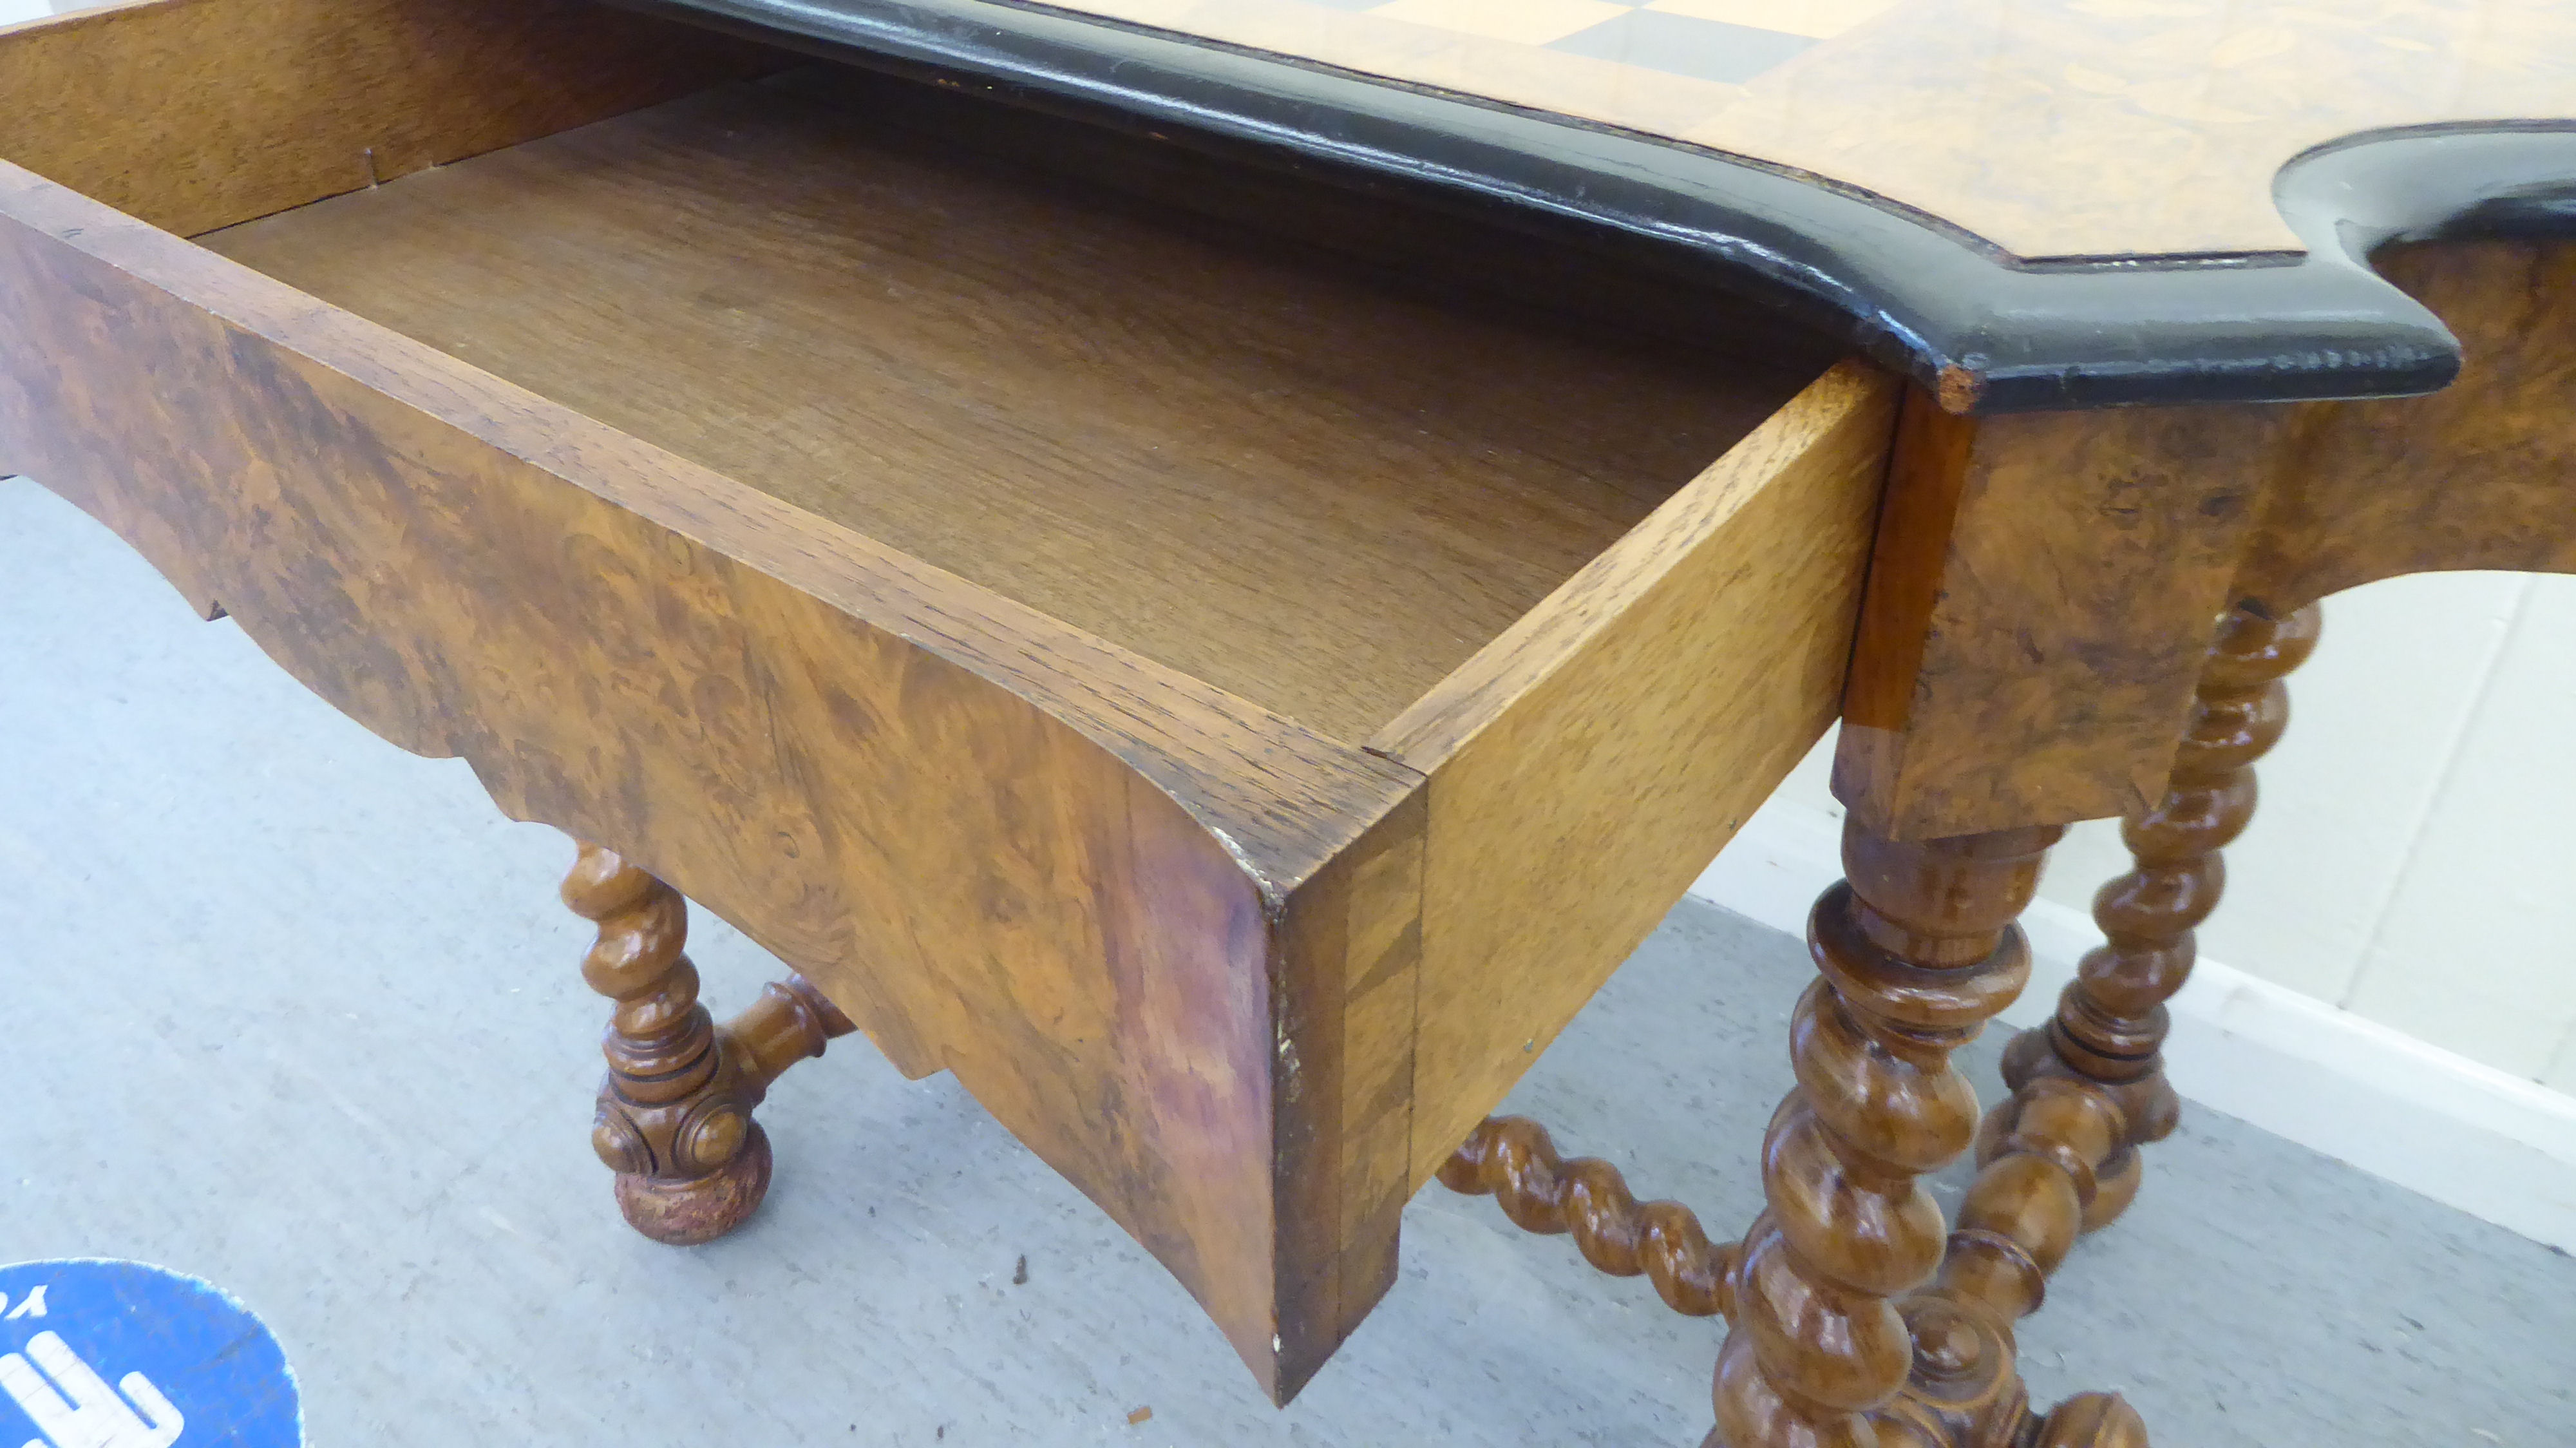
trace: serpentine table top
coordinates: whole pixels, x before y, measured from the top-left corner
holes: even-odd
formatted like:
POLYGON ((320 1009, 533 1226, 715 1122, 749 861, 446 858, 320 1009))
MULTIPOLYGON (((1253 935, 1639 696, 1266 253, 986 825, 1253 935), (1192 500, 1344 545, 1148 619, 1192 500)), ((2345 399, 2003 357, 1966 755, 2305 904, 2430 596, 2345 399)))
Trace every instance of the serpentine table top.
MULTIPOLYGON (((945 1070, 1174 1271, 1274 1397, 1293 1396, 1390 1286, 1404 1203, 1493 1135, 1478 1123, 1835 720, 1850 879, 1818 904, 1818 993, 1857 1036, 1802 1035, 1798 1093, 1838 1113, 1771 1185, 1820 1211, 1807 1245, 1852 1253, 1874 1339, 1749 1298, 1745 1310, 1812 1401, 1894 1403, 1909 1361, 1890 1263, 1937 1264, 1940 1214, 1913 1178, 1966 1147, 1976 1116, 1946 1054, 2021 985, 2007 926, 2062 824, 2160 808, 2205 680, 2245 708, 2304 652, 2317 597, 2428 567, 2575 571, 2576 7, 2565 0, 1085 0, 123 0, 0 31, 0 465, 72 498, 321 696, 402 748, 469 761, 502 810, 586 841, 565 898, 601 931, 584 977, 617 1001, 596 1140, 639 1227, 691 1241, 743 1219, 768 1181, 750 1112, 781 1070, 854 1026, 911 1075, 945 1070), (801 973, 718 1030, 679 946, 692 905, 737 924, 801 973), (1890 1216, 1826 1189, 1865 1136, 1890 1216)), ((1732 1291, 1695 1226, 1640 1269, 1701 1316, 1732 1291)), ((2110 1019, 2127 1064, 2153 1071, 2163 998, 2140 986, 2110 1019)), ((2016 1387, 2004 1352, 1978 1378, 1998 1414, 2016 1387)), ((2169 991, 2189 933, 2150 962, 2169 991)))
POLYGON ((2399 395, 2437 388, 2456 372, 2458 351, 2437 320, 2371 274, 2360 258, 2387 239, 2538 224, 2576 202, 2576 7, 2546 0, 1590 0, 653 0, 867 53, 953 66, 1590 219, 1696 253, 1841 316, 1854 336, 1966 413, 2157 401, 2399 395))

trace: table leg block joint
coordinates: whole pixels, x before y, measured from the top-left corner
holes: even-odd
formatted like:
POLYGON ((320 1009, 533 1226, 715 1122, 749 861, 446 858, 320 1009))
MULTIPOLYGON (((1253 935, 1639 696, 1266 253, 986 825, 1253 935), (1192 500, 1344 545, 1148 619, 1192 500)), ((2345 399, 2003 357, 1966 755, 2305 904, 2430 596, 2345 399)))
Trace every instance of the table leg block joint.
POLYGON ((822 1054, 828 1040, 853 1029, 852 1023, 800 975, 768 986, 750 1009, 720 1027, 698 999, 698 975, 684 953, 687 904, 677 891, 609 850, 585 842, 562 890, 567 905, 599 929, 584 965, 585 980, 617 1004, 603 1046, 609 1069, 598 1098, 592 1144, 616 1176, 616 1197, 627 1221, 646 1236, 673 1245, 697 1245, 722 1236, 750 1217, 765 1195, 773 1168, 770 1144, 752 1114, 776 1078, 797 1061, 822 1054))

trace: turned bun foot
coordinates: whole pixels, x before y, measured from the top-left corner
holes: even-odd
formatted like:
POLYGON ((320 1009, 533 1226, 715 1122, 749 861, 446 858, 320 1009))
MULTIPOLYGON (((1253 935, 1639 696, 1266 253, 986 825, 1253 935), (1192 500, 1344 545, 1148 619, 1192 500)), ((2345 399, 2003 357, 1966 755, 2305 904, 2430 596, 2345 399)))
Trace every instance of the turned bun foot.
POLYGON ((754 1121, 739 1152, 712 1173, 693 1179, 665 1179, 623 1172, 615 1176, 615 1197, 628 1224, 647 1237, 670 1246, 693 1246, 710 1242, 729 1233, 753 1215, 765 1196, 773 1171, 773 1153, 765 1131, 754 1121))
POLYGON ((598 1157, 616 1173, 615 1195, 626 1220, 645 1236, 670 1245, 712 1242, 747 1220, 764 1199, 773 1172, 770 1142, 752 1115, 777 1077, 796 1062, 823 1054, 827 1041, 854 1029, 850 1020, 801 975, 768 985, 753 1005, 720 1028, 698 999, 699 977, 685 954, 686 902, 670 886, 601 847, 584 842, 562 892, 569 907, 598 926, 598 938, 584 962, 584 980, 617 1003, 602 1048, 609 1068, 598 1098, 591 1140, 598 1157))

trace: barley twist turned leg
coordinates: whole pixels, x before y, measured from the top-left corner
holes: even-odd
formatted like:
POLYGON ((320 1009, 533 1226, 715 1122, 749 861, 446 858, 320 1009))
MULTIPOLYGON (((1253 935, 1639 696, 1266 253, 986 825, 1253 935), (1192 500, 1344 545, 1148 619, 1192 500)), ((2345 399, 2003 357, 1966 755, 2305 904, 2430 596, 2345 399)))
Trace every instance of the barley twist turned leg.
POLYGON ((2169 1028, 2165 1002, 2185 983, 2195 958, 2195 929, 2217 905, 2225 880, 2220 851, 2244 830, 2257 804, 2253 764, 2279 740, 2288 720, 2285 676, 2313 651, 2320 623, 2313 605, 2276 621, 2240 608, 2221 618, 2165 795, 2151 811, 2125 819, 2122 830, 2136 867, 2102 887, 2093 910, 2108 942, 2085 956, 2050 1025, 2022 1033, 2006 1052, 2005 1077, 2014 1094, 1989 1117, 1980 1140, 1980 1161, 1995 1162, 2007 1153, 2009 1140, 2046 1138, 2022 1118, 2034 1107, 2036 1083, 2055 1078, 2097 1086, 2123 1121, 2106 1157, 2091 1162, 2081 1227, 2095 1231, 2116 1219, 2134 1198, 2142 1174, 2137 1147, 2169 1135, 2178 1117, 2178 1099, 2165 1077, 2160 1048, 2169 1028))
POLYGON ((2009 1325, 2035 1305, 2043 1273, 2021 1269, 2033 1253, 2052 1263, 2073 1238, 2092 1163, 2108 1153, 2124 1126, 2107 1094, 2067 1084, 2039 1091, 2025 1136, 2010 1137, 2012 1165, 1987 1172, 1955 1236, 1917 1180, 1965 1151, 1978 1122, 1974 1094, 1948 1058, 2021 989, 2028 950, 2012 922, 2031 897, 2053 826, 1912 844, 1887 841, 1847 824, 1843 849, 1848 880, 1825 893, 1810 920, 1809 945, 1823 975, 1799 1003, 1791 1047, 1799 1085, 1776 1112, 1761 1157, 1767 1205, 1741 1244, 1712 1245, 1695 1215, 1675 1201, 1638 1203, 1617 1170, 1600 1159, 1561 1160, 1544 1128, 1521 1118, 1486 1119, 1442 1167, 1438 1179, 1457 1192, 1494 1195, 1512 1222, 1532 1232, 1570 1234, 1587 1262, 1614 1276, 1647 1275, 1667 1304, 1685 1315, 1729 1318, 1714 1385, 1718 1425, 1702 1448, 2145 1448, 2139 1415, 2113 1393, 2078 1393, 2043 1415, 2028 1406, 2009 1325))
MULTIPOLYGON (((1821 897, 1810 919, 1809 946, 1823 976, 1804 996, 1791 1026, 1797 1086, 1775 1115, 1762 1156, 1767 1208, 1747 1234, 1735 1287, 1735 1313, 1715 1374, 1716 1443, 1729 1448, 1882 1448, 1878 1420, 1904 1391, 1917 1354, 1914 1334, 1898 1306, 1940 1266, 1947 1232, 1940 1210, 1917 1180, 1965 1152, 1978 1125, 1975 1095, 1949 1058, 2019 991, 2028 973, 2027 947, 2013 921, 2029 901, 2057 827, 2036 827, 1913 843, 1885 840, 1848 821, 1842 846, 1847 879, 1821 897)), ((2018 1376, 1990 1407, 1995 1422, 2019 1422, 2018 1376)), ((2009 1374, 2009 1341, 1990 1346, 1969 1367, 2009 1374)))
MULTIPOLYGON (((1456 1192, 1495 1196, 1511 1223, 1538 1234, 1569 1234, 1588 1263, 1613 1276, 1647 1275, 1668 1307, 1686 1316, 1737 1315, 1741 1244, 1712 1245, 1693 1211, 1673 1200, 1638 1204, 1616 1167, 1596 1158, 1562 1160, 1543 1126, 1517 1117, 1486 1119, 1441 1167, 1438 1180, 1456 1192)), ((2014 1309, 1982 1300, 1963 1269, 1970 1260, 1955 1234, 1939 1285, 1905 1299, 1900 1308, 1913 1341, 1913 1366, 1903 1392, 1871 1416, 1879 1448, 2146 1448, 2144 1429, 2135 1411, 2113 1393, 2078 1393, 2044 1416, 2028 1408, 2006 1326, 2014 1309)), ((1703 1448, 1727 1448, 1714 1434, 1703 1448)))
POLYGON ((772 1165, 768 1140, 751 1114, 775 1079, 798 1060, 821 1055, 828 1040, 852 1029, 851 1023, 800 975, 768 986, 753 1007, 720 1028, 698 1000, 698 975, 684 953, 687 902, 669 886, 604 848, 584 843, 561 891, 568 906, 599 929, 582 971, 588 984, 617 1003, 603 1046, 609 1070, 599 1096, 592 1141, 602 1160, 616 1172, 616 1198, 628 1222, 649 1238, 689 1246, 724 1235, 750 1216, 766 1193, 772 1165))

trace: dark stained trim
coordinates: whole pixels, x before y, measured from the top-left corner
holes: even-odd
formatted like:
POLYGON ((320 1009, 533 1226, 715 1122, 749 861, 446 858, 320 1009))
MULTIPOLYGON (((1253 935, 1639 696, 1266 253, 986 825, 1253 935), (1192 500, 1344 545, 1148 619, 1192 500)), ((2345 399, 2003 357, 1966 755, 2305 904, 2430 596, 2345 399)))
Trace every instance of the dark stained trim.
POLYGON ((2364 258, 2384 241, 2472 233, 2576 233, 2576 121, 2376 133, 2321 148, 2285 167, 2275 193, 2309 253, 2020 263, 1978 237, 1873 195, 1703 148, 1064 12, 984 0, 619 0, 881 69, 982 78, 998 97, 1055 108, 1071 102, 1088 118, 1270 149, 1302 161, 1394 179, 1640 242, 1656 266, 1703 272, 1837 326, 1852 343, 1920 380, 1954 411, 1989 413, 2171 403, 2278 401, 2418 394, 2443 387, 2459 370, 2459 345, 2436 318, 2370 270, 2364 258))

